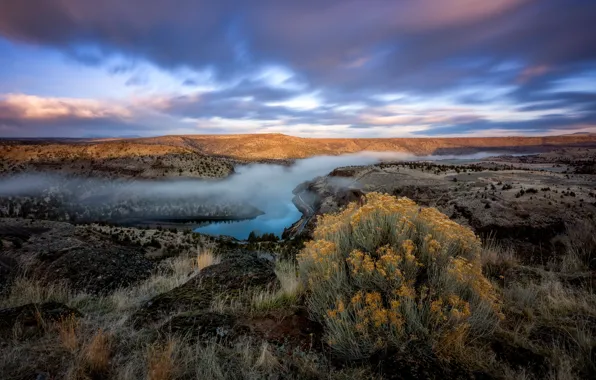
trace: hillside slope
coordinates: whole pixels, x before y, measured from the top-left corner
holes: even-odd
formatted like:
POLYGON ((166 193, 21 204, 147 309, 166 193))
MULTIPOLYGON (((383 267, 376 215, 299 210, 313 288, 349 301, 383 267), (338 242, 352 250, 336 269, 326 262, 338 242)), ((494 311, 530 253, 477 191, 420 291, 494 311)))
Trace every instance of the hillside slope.
POLYGON ((546 151, 562 147, 587 146, 596 146, 596 135, 574 135, 539 137, 442 138, 303 138, 278 134, 249 134, 245 135, 189 135, 126 139, 73 140, 0 140, 0 158, 17 162, 74 160, 83 159, 102 160, 120 158, 191 154, 206 156, 216 156, 247 161, 296 159, 320 155, 335 155, 368 151, 399 152, 419 155, 442 154, 459 154, 483 151, 510 151, 531 152, 546 151))

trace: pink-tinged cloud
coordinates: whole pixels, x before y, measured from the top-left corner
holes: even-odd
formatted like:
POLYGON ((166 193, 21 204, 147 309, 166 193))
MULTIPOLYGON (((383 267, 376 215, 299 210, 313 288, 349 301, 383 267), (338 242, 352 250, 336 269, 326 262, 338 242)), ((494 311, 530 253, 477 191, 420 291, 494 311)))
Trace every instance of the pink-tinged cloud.
POLYGON ((7 119, 11 118, 23 120, 50 120, 70 118, 85 119, 120 118, 124 119, 132 116, 132 113, 126 108, 121 105, 111 104, 96 100, 65 98, 45 98, 32 95, 18 94, 9 94, 0 97, 0 119, 7 119))

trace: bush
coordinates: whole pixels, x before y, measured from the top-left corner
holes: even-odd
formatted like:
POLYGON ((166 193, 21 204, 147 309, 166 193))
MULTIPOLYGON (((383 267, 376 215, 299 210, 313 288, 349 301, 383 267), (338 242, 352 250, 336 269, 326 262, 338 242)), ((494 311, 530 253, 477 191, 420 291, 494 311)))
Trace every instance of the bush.
POLYGON ((322 216, 314 233, 314 240, 307 244, 298 258, 301 278, 308 292, 307 303, 311 317, 324 324, 326 341, 338 356, 347 359, 364 359, 382 349, 399 349, 414 341, 427 345, 437 352, 460 347, 471 338, 477 338, 492 333, 501 315, 495 291, 490 283, 482 274, 480 257, 481 243, 471 230, 454 222, 434 208, 420 208, 410 199, 372 193, 366 196, 366 203, 360 207, 354 202, 339 214, 322 216))

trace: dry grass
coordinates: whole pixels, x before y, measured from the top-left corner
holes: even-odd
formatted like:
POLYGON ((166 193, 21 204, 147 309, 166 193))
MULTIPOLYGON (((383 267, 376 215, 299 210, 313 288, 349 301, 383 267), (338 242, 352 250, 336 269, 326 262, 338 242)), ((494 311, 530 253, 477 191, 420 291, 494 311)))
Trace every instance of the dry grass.
POLYGON ((239 296, 232 297, 226 294, 217 294, 212 300, 210 305, 209 310, 220 313, 243 314, 247 312, 246 304, 245 299, 251 296, 251 294, 246 293, 239 296))
POLYGON ((152 345, 148 351, 148 359, 147 380, 169 380, 174 378, 175 368, 176 368, 173 355, 176 348, 176 341, 170 339, 164 344, 152 345))
POLYGON ((281 289, 282 292, 287 295, 299 295, 302 290, 302 284, 299 277, 298 272, 298 267, 294 262, 290 261, 280 260, 276 262, 275 273, 280 283, 281 289))
POLYGON ((567 259, 568 263, 563 265, 562 271, 596 270, 596 225, 593 221, 587 220, 583 220, 577 222, 573 225, 567 227, 567 250, 568 248, 567 259))
POLYGON ((0 308, 13 307, 31 303, 40 303, 52 301, 66 303, 73 297, 73 294, 65 283, 55 283, 49 284, 36 280, 24 277, 19 277, 14 282, 7 297, 0 300, 0 308))
POLYGON ((92 337, 83 349, 84 359, 86 364, 92 373, 106 373, 109 367, 111 352, 110 341, 110 337, 106 332, 101 329, 99 329, 92 337))
POLYGON ((79 322, 77 318, 72 316, 60 320, 57 325, 58 334, 60 339, 61 344, 65 349, 71 353, 75 353, 79 347, 79 322))
POLYGON ((482 266, 488 273, 490 275, 494 274, 493 270, 497 269, 501 272, 508 268, 511 268, 519 265, 519 261, 515 253, 511 247, 502 247, 493 236, 484 242, 481 257, 481 262, 482 266))
POLYGON ((196 268, 200 271, 207 267, 220 263, 221 259, 213 253, 213 250, 209 248, 199 248, 196 258, 196 268))
POLYGON ((516 321, 514 325, 509 327, 514 340, 524 347, 545 356, 550 364, 548 378, 565 380, 589 377, 596 374, 596 366, 593 362, 591 355, 596 346, 595 326, 596 314, 596 295, 590 287, 571 287, 562 283, 555 272, 543 272, 539 281, 515 282, 507 285, 504 290, 504 307, 508 312, 512 321, 516 321))
MULTIPOLYGON (((369 373, 366 369, 335 371, 331 376, 329 365, 321 354, 289 349, 265 344, 261 340, 241 339, 231 344, 222 345, 216 342, 195 342, 182 337, 158 337, 149 329, 133 330, 126 320, 144 299, 183 283, 198 272, 195 255, 166 259, 146 282, 121 290, 110 296, 76 295, 65 286, 44 288, 40 283, 23 279, 15 285, 9 298, 1 300, 2 304, 13 305, 31 301, 57 300, 82 311, 85 316, 80 319, 69 318, 56 322, 48 328, 42 329, 43 334, 24 340, 16 340, 7 345, 0 345, 0 372, 8 378, 26 378, 37 371, 45 372, 52 378, 61 378, 73 380, 86 380, 94 378, 132 380, 143 378, 155 380, 189 378, 211 379, 312 378, 349 378, 352 373, 369 373)), ((294 299, 300 295, 300 283, 297 278, 296 266, 285 262, 277 262, 276 272, 280 282, 278 294, 294 299)), ((251 291, 246 290, 242 296, 234 298, 218 295, 220 305, 213 306, 244 317, 250 315, 251 291)))
POLYGON ((571 316, 579 314, 584 315, 588 315, 596 317, 596 295, 591 289, 573 288, 564 285, 553 274, 547 275, 538 283, 520 284, 522 283, 512 283, 504 289, 504 296, 507 306, 522 310, 530 310, 534 317, 540 316, 545 319, 550 320, 565 316, 571 316))
POLYGON ((294 262, 281 260, 276 262, 276 267, 275 272, 280 284, 279 289, 269 289, 253 292, 251 299, 251 310, 254 312, 264 312, 291 306, 298 303, 302 290, 302 285, 298 273, 298 268, 294 262))
POLYGON ((181 255, 176 257, 167 259, 162 262, 153 275, 141 283, 131 287, 119 289, 109 296, 111 302, 117 310, 122 311, 135 309, 145 301, 159 294, 166 292, 187 282, 190 278, 198 273, 195 258, 189 255, 181 255))
POLYGON ((261 347, 260 354, 257 360, 256 359, 255 367, 266 372, 274 372, 274 370, 280 366, 279 360, 274 356, 270 350, 269 344, 265 342, 261 347))

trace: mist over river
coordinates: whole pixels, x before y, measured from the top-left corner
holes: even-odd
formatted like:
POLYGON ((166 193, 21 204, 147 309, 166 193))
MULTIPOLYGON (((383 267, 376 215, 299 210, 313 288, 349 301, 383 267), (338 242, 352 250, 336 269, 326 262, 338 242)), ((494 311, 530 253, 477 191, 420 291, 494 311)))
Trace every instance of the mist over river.
MULTIPOLYGON (((139 180, 68 176, 52 173, 30 173, 0 178, 0 197, 27 196, 37 197, 29 199, 28 210, 16 215, 30 214, 32 209, 41 209, 41 218, 51 214, 59 220, 67 220, 64 211, 68 211, 76 216, 76 221, 105 221, 123 225, 171 223, 194 223, 196 232, 217 235, 226 235, 245 240, 251 232, 280 234, 300 218, 301 214, 292 203, 293 190, 302 183, 328 174, 337 167, 370 165, 383 161, 391 162, 404 161, 433 161, 446 164, 472 163, 497 153, 479 153, 471 155, 449 156, 415 156, 411 154, 388 152, 360 152, 362 153, 337 156, 319 156, 295 161, 291 166, 264 164, 237 165, 235 173, 226 178, 214 180, 181 179, 155 180, 139 180), (227 220, 217 223, 213 220, 227 220), (254 219, 246 219, 257 215, 254 219)), ((359 186, 352 179, 336 177, 337 186, 359 186)))
POLYGON ((291 167, 267 164, 255 164, 237 167, 236 174, 225 180, 213 185, 217 187, 224 186, 221 193, 248 202, 261 210, 265 213, 253 219, 233 222, 220 223, 216 222, 195 229, 196 232, 215 235, 225 235, 240 239, 246 239, 251 231, 261 233, 273 233, 280 237, 285 228, 289 227, 300 218, 301 214, 292 203, 293 191, 299 184, 327 174, 337 167, 356 165, 368 165, 377 163, 383 160, 388 161, 442 161, 446 164, 471 163, 496 154, 496 152, 457 156, 450 155, 432 156, 416 156, 408 154, 389 152, 362 152, 364 153, 336 156, 321 156, 298 160, 291 167))

